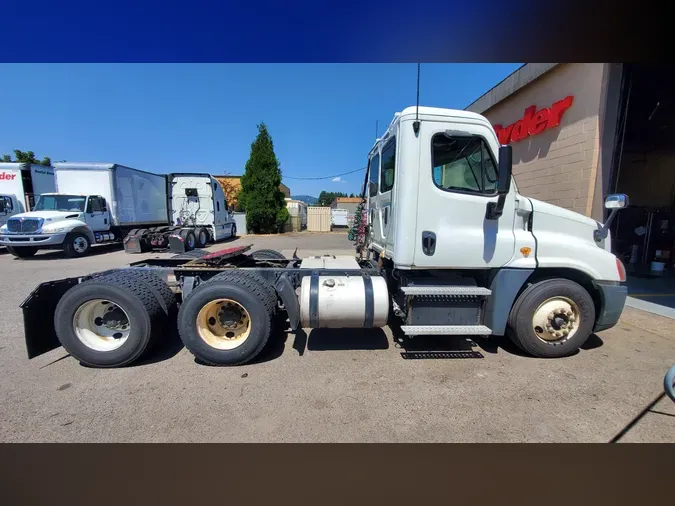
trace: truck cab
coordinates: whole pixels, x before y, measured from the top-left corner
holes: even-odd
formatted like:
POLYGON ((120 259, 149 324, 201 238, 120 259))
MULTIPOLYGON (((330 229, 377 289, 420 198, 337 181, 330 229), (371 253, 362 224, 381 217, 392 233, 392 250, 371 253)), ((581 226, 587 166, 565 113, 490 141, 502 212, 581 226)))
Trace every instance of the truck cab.
POLYGON ((14 256, 23 258, 32 256, 40 249, 63 248, 68 256, 81 256, 87 253, 92 244, 108 241, 114 238, 110 231, 110 215, 106 199, 98 195, 86 195, 51 193, 45 193, 38 198, 32 211, 12 216, 0 229, 0 245, 5 245, 14 256))
MULTIPOLYGON (((402 330, 408 335, 457 333, 503 335, 509 328, 526 337, 516 341, 529 352, 543 356, 560 354, 574 345, 570 336, 578 333, 577 339, 616 324, 626 297, 625 271, 619 259, 612 252, 608 227, 588 217, 520 194, 511 173, 510 146, 501 147, 494 130, 485 117, 471 112, 425 107, 410 107, 396 114, 383 136, 377 140, 369 154, 364 198, 368 207, 368 224, 364 247, 390 275, 390 290, 400 292, 394 303, 407 320, 402 330), (524 293, 532 296, 520 305, 521 321, 513 310, 524 293), (467 311, 469 298, 473 308, 467 311)), ((626 195, 610 195, 605 206, 615 211, 627 205, 626 195)))
POLYGON ((15 195, 0 194, 0 226, 5 225, 10 217, 20 212, 20 206, 18 201, 15 195))

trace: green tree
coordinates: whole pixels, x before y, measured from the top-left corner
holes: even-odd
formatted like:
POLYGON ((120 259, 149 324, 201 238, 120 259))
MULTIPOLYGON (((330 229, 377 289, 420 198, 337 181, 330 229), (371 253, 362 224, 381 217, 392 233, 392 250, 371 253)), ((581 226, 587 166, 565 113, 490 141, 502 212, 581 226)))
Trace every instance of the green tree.
POLYGON ((281 183, 281 172, 279 162, 274 152, 273 142, 265 124, 261 122, 258 126, 259 133, 251 146, 250 156, 246 164, 244 173, 241 178, 241 191, 239 195, 239 201, 246 214, 247 227, 249 232, 258 233, 271 233, 281 231, 289 216, 285 203, 284 196, 279 187, 281 183))
POLYGON ((6 154, 2 156, 2 162, 10 162, 27 163, 40 165, 47 166, 51 166, 51 161, 50 157, 45 157, 40 161, 35 158, 34 152, 30 151, 24 152, 20 150, 14 150, 14 160, 12 160, 11 156, 6 154))

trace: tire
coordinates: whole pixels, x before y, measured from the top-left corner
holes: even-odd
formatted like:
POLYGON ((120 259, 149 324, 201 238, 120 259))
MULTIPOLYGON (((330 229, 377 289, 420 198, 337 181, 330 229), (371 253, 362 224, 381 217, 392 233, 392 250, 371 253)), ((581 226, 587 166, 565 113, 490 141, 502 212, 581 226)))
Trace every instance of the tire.
POLYGON ((234 224, 232 225, 231 234, 231 238, 236 238, 237 236, 237 231, 236 224, 234 224))
POLYGON ((75 232, 77 233, 68 234, 65 239, 62 246, 66 256, 72 258, 82 257, 88 254, 91 247, 91 243, 88 237, 84 233, 75 232))
POLYGON ((192 260, 197 258, 201 258, 210 253, 211 252, 201 249, 196 249, 191 251, 177 254, 171 257, 173 259, 181 259, 192 260))
POLYGON ((177 313, 177 301, 174 293, 165 281, 148 269, 122 269, 111 274, 105 275, 94 279, 104 280, 113 279, 120 276, 126 276, 136 280, 140 283, 144 283, 148 286, 155 296, 163 311, 167 318, 175 317, 177 313))
MULTIPOLYGON (((152 340, 160 336, 166 321, 166 316, 156 296, 147 284, 139 281, 137 277, 122 273, 113 273, 80 284, 67 291, 56 307, 54 319, 56 333, 60 343, 71 355, 85 365, 102 368, 121 367, 132 363, 144 354, 152 340), (128 332, 121 344, 111 343, 111 339, 105 341, 97 337, 95 332, 85 332, 93 326, 80 322, 76 333, 74 319, 80 308, 80 315, 86 315, 87 307, 92 308, 89 313, 95 312, 99 301, 105 301, 117 305, 128 319, 128 332)), ((92 319, 85 316, 79 316, 78 322, 92 319)))
POLYGON ((196 248, 204 248, 207 244, 209 240, 209 235, 207 230, 203 228, 198 228, 195 232, 196 242, 195 244, 196 248))
POLYGON ((195 235, 193 231, 188 229, 184 229, 180 231, 180 236, 184 239, 184 244, 185 252, 188 252, 194 250, 196 245, 196 240, 195 235))
POLYGON ((178 327, 182 342, 189 351, 199 360, 210 365, 223 366, 240 365, 251 360, 261 352, 271 335, 273 324, 273 309, 269 303, 268 289, 254 277, 238 271, 230 273, 221 273, 192 291, 181 305, 178 316, 178 327), (243 339, 237 343, 238 336, 232 341, 222 338, 218 338, 209 330, 217 325, 214 316, 207 319, 209 308, 219 312, 219 307, 215 301, 226 298, 229 303, 237 307, 239 324, 243 322, 247 330, 243 334, 243 339), (202 323, 200 332, 197 327, 200 320, 202 323))
POLYGON ((275 259, 284 260, 287 258, 282 254, 276 250, 268 249, 262 249, 254 252, 249 255, 256 260, 275 259))
POLYGON ((33 256, 37 253, 38 249, 37 247, 23 246, 25 247, 16 247, 6 246, 9 253, 16 257, 21 258, 28 258, 33 256))
POLYGON ((557 358, 573 354, 585 343, 592 331, 595 321, 595 307, 592 297, 582 286, 568 279, 556 278, 537 282, 527 287, 518 298, 512 307, 508 323, 507 334, 514 344, 527 353, 540 358, 557 358), (575 315, 573 321, 567 321, 568 317, 563 315, 553 321, 547 316, 560 309, 566 309, 575 315), (551 325, 552 331, 561 333, 567 331, 571 334, 555 337, 544 328, 544 324, 551 325), (556 328, 556 320, 572 327, 560 329, 556 328), (542 307, 545 302, 549 308, 542 307))

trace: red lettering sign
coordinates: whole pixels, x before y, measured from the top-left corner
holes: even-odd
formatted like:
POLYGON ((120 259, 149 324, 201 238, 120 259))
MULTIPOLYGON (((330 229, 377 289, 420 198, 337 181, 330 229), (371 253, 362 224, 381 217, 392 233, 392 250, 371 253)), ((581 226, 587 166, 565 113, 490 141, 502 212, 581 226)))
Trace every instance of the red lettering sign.
POLYGON ((565 111, 570 108, 573 102, 573 96, 568 96, 564 99, 556 102, 552 104, 551 108, 543 108, 537 111, 535 105, 531 106, 526 109, 522 118, 513 124, 504 127, 499 124, 494 126, 494 128, 500 143, 504 145, 513 142, 521 141, 530 136, 539 134, 546 130, 559 126, 562 117, 565 111))
POLYGON ((13 180, 16 176, 16 174, 14 173, 1 172, 0 175, 0 180, 13 180))

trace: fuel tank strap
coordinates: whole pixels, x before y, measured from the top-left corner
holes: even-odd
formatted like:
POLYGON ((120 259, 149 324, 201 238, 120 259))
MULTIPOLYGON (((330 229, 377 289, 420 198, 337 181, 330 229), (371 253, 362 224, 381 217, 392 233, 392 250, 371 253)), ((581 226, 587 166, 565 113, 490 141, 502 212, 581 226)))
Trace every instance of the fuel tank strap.
POLYGON ((319 321, 318 315, 319 295, 319 277, 318 273, 312 273, 310 281, 309 308, 310 316, 310 328, 317 328, 319 321))
POLYGON ((367 275, 363 276, 365 296, 365 309, 364 328, 370 328, 373 326, 374 314, 374 296, 372 279, 367 275))

